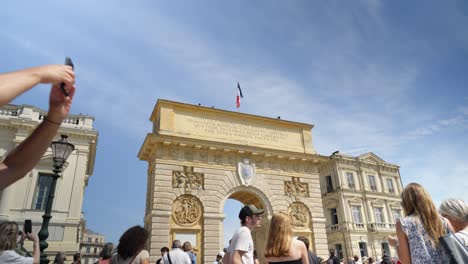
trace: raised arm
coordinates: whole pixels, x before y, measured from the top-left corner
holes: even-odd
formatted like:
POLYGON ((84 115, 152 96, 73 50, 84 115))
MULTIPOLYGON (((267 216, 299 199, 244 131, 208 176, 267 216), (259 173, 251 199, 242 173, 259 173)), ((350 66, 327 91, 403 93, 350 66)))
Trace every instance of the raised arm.
POLYGON ((40 255, 39 240, 36 234, 33 234, 29 233, 28 235, 27 233, 27 238, 33 242, 33 264, 39 264, 40 262, 40 255))
POLYGON ((4 105, 7 104, 16 97, 40 83, 51 83, 58 84, 62 82, 67 84, 67 86, 71 86, 74 84, 75 80, 74 72, 70 66, 60 65, 47 65, 25 69, 7 73, 0 74, 0 105, 4 105))
POLYGON ((398 256, 402 264, 410 264, 411 262, 411 257, 408 239, 402 228, 400 221, 397 221, 396 226, 398 242, 398 248, 397 246, 398 256))
POLYGON ((49 101, 49 111, 46 119, 33 131, 31 135, 8 154, 4 161, 0 163, 0 190, 5 188, 11 184, 25 176, 36 165, 47 149, 55 136, 63 120, 68 115, 72 102, 75 90, 75 86, 71 86, 66 88, 70 96, 65 97, 60 88, 60 83, 52 85, 49 101))
POLYGON ((305 244, 300 241, 297 241, 301 243, 299 243, 299 247, 301 254, 301 260, 302 264, 312 264, 310 263, 309 262, 309 258, 307 248, 306 249, 305 244))

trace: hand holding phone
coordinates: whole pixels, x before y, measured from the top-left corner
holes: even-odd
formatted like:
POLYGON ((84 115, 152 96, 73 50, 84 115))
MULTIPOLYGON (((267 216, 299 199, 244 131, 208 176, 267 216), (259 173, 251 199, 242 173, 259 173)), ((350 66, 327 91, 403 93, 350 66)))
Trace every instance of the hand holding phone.
MULTIPOLYGON (((66 65, 71 66, 73 70, 74 69, 74 65, 70 57, 66 57, 65 64, 66 65)), ((65 83, 61 83, 61 89, 63 93, 65 96, 69 96, 69 94, 65 89, 65 83)))

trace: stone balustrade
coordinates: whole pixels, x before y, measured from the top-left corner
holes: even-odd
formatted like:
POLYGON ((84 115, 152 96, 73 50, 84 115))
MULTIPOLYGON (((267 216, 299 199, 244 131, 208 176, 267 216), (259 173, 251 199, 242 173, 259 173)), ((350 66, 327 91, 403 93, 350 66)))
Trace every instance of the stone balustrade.
MULTIPOLYGON (((20 120, 29 120, 38 122, 42 122, 47 114, 47 112, 41 109, 32 106, 26 105, 8 105, 0 107, 0 119, 7 119, 12 120, 16 119, 20 120)), ((87 115, 78 114, 80 115, 70 115, 64 119, 61 125, 63 127, 81 129, 93 130, 94 117, 87 115)))

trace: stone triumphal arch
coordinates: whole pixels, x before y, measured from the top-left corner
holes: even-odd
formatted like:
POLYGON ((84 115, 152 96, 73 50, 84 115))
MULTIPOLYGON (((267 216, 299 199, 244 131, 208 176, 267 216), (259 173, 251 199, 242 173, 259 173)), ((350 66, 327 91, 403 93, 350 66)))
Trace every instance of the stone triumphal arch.
POLYGON ((146 208, 144 223, 152 235, 147 245, 153 262, 160 254, 160 247, 169 246, 173 238, 191 242, 196 252, 199 263, 212 263, 216 255, 223 247, 223 221, 225 217, 223 210, 225 201, 230 198, 235 199, 245 204, 251 203, 265 209, 262 228, 254 233, 255 247, 261 258, 264 248, 270 219, 273 211, 287 211, 293 222, 295 236, 303 235, 309 237, 312 249, 320 255, 327 255, 327 243, 319 180, 318 166, 328 159, 315 153, 312 142, 312 125, 269 118, 163 100, 158 100, 150 119, 153 124, 153 131, 148 134, 138 155, 140 159, 148 162, 146 208))

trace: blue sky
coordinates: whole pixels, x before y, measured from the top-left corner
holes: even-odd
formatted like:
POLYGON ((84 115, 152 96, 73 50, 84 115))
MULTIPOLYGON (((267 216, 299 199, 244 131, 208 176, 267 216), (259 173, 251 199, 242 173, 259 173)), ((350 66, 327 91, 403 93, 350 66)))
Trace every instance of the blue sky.
MULTIPOLYGON (((234 110, 237 81, 241 84, 244 94, 241 112, 314 124, 314 145, 320 154, 329 155, 335 150, 356 156, 371 150, 386 161, 400 165, 403 184, 417 181, 427 187, 437 204, 446 197, 458 197, 468 200, 466 178, 468 174, 468 89, 468 4, 463 1, 249 1, 34 1, 16 0, 3 2, 0 11, 2 24, 0 28, 1 72, 43 64, 63 63, 65 56, 71 56, 76 66, 77 90, 72 112, 96 116, 95 128, 100 132, 95 171, 86 190, 83 209, 88 227, 115 242, 126 228, 143 222, 146 186, 146 163, 138 160, 137 153, 152 125, 148 119, 157 99, 161 98, 234 110)), ((17 104, 31 104, 46 109, 49 88, 41 85, 13 102, 17 104)), ((238 211, 238 205, 233 203, 226 210, 238 211)), ((226 212, 235 219, 237 212, 226 212)))

